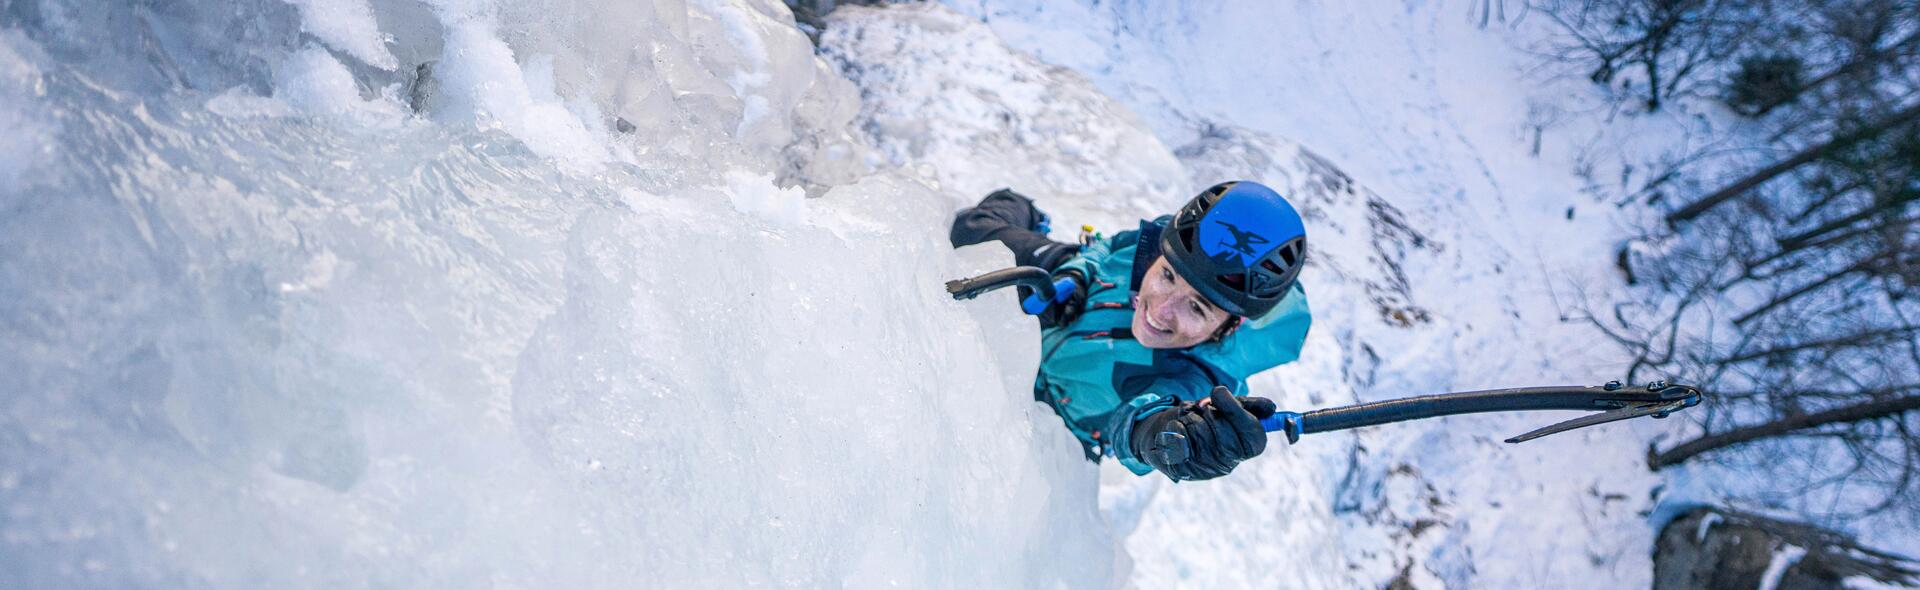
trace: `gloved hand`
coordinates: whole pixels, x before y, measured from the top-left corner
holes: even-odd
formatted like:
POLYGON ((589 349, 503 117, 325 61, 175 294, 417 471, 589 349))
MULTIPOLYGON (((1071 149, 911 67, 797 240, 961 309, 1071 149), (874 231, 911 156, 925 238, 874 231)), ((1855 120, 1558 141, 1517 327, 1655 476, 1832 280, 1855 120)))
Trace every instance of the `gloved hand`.
POLYGON ((1258 420, 1274 415, 1278 407, 1270 400, 1257 397, 1234 397, 1226 387, 1216 387, 1207 399, 1198 403, 1182 402, 1172 408, 1148 415, 1132 427, 1130 443, 1134 456, 1177 481, 1204 480, 1226 475, 1240 462, 1258 455, 1265 450, 1267 435, 1258 420))
POLYGON ((1065 270, 1052 275, 1056 283, 1062 279, 1070 279, 1075 287, 1065 300, 1052 303, 1043 311, 1037 315, 1043 328, 1061 327, 1072 323, 1084 311, 1087 289, 1087 282, 1080 272, 1069 270, 1065 270))

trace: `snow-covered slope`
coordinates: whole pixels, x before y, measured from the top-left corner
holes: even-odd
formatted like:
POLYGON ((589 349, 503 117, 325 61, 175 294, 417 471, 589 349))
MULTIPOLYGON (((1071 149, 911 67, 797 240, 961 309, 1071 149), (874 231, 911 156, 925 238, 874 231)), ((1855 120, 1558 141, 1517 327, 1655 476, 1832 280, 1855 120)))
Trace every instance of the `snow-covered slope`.
MULTIPOLYGON (((1618 167, 1590 145, 1600 133, 1673 131, 1656 120, 1607 128, 1600 116, 1574 112, 1592 101, 1583 85, 1528 75, 1529 57, 1512 47, 1537 30, 1481 30, 1444 5, 1421 3, 1026 3, 958 0, 949 4, 990 26, 1007 43, 1082 74, 1142 116, 1181 159, 1196 188, 1229 177, 1249 177, 1288 187, 1320 215, 1308 221, 1317 260, 1304 278, 1314 303, 1317 330, 1301 363, 1279 369, 1254 385, 1287 393, 1285 405, 1308 407, 1423 393, 1531 384, 1601 382, 1619 375, 1618 356, 1583 327, 1561 322, 1561 314, 1586 298, 1607 301, 1609 242, 1620 232, 1609 217, 1595 214, 1580 169, 1618 167), (1366 187, 1341 201, 1311 181, 1366 187), (1314 150, 1306 153, 1276 137, 1300 141, 1314 150)), ((1560 416, 1472 416, 1305 440, 1288 453, 1334 453, 1318 473, 1267 458, 1247 464, 1268 480, 1336 478, 1326 491, 1344 526, 1315 541, 1342 544, 1359 586, 1403 581, 1418 587, 1612 587, 1647 584, 1652 531, 1646 522, 1659 482, 1638 463, 1648 439, 1666 427, 1656 423, 1619 424, 1510 447, 1497 442, 1560 416)), ((1150 505, 1127 543, 1141 565, 1133 579, 1142 586, 1271 585, 1274 570, 1333 568, 1327 561, 1278 562, 1260 551, 1265 528, 1297 515, 1264 513, 1277 489, 1226 485, 1176 486, 1150 505), (1252 510, 1193 510, 1197 506, 1241 506, 1252 510)))

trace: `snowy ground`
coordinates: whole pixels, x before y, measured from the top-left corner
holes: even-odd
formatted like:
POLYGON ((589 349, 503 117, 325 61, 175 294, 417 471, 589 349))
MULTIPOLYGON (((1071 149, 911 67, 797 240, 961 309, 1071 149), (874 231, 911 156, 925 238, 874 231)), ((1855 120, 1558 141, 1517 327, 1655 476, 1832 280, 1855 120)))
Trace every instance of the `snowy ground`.
POLYGON ((1475 29, 1457 7, 1419 3, 1048 4, 962 2, 836 11, 817 57, 777 1, 703 0, 689 3, 213 0, 156 7, 17 0, 0 12, 0 356, 0 587, 625 587, 738 586, 1223 587, 1644 587, 1658 480, 1639 464, 1646 444, 1668 424, 1617 424, 1510 447, 1497 441, 1564 416, 1481 416, 1306 438, 1249 463, 1228 480, 1178 486, 1090 466, 1049 411, 1028 401, 1038 333, 1004 295, 954 304, 938 289, 944 280, 1009 263, 993 247, 950 252, 943 241, 950 212, 1003 185, 1037 196, 1064 233, 1084 222, 1117 232, 1225 178, 1256 178, 1283 189, 1308 215, 1315 253, 1305 280, 1317 321, 1303 360, 1256 378, 1251 386, 1293 410, 1444 390, 1610 380, 1619 361, 1559 315, 1588 289, 1606 294, 1614 223, 1584 190, 1622 159, 1590 147, 1663 130, 1659 120, 1609 126, 1577 84, 1524 75, 1526 29, 1475 29))

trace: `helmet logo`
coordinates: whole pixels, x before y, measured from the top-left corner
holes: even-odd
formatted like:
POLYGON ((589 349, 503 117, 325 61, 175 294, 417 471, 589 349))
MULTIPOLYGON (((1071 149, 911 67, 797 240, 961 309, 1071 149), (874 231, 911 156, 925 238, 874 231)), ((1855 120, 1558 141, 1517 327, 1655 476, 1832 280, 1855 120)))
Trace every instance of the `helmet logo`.
POLYGON ((1232 244, 1223 238, 1213 248, 1209 248, 1209 254, 1217 256, 1224 252, 1230 254, 1239 259, 1239 263, 1243 265, 1249 265, 1259 258, 1261 253, 1256 247, 1270 243, 1270 240, 1251 231, 1244 231, 1234 225, 1223 220, 1215 219, 1215 223, 1225 228, 1231 236, 1232 244))

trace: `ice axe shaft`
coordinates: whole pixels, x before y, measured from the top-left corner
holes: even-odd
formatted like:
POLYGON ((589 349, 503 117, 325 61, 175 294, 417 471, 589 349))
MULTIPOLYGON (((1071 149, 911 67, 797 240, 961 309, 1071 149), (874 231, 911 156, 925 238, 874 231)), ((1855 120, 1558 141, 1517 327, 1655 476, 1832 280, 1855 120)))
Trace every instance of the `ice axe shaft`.
POLYGON ((1260 422, 1268 432, 1284 432, 1290 442, 1296 442, 1301 435, 1445 416, 1491 412, 1547 410, 1580 410, 1598 413, 1558 423, 1508 439, 1507 443, 1517 443, 1564 431, 1643 416, 1662 418, 1671 413, 1698 404, 1703 396, 1698 389, 1690 386, 1657 382, 1631 387, 1614 382, 1603 386, 1548 386, 1427 395, 1310 411, 1305 413, 1280 412, 1260 422))

